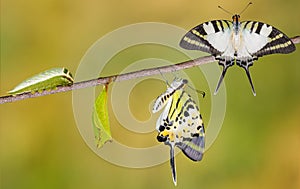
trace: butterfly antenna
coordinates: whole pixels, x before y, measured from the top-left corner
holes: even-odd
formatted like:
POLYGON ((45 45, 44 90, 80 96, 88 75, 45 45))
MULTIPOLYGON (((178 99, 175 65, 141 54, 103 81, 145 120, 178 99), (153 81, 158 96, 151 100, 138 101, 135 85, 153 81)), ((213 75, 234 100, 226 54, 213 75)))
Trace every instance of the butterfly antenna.
POLYGON ((175 70, 172 71, 172 73, 176 78, 179 78, 179 72, 174 68, 176 67, 171 67, 175 70))
POLYGON ((176 187, 177 184, 176 167, 175 163, 174 150, 174 146, 170 145, 170 162, 172 174, 173 182, 176 187))
POLYGON ((233 13, 232 13, 220 6, 218 6, 218 8, 231 15, 233 15, 233 13))
POLYGON ((256 94, 253 83, 252 82, 251 76, 249 71, 249 67, 246 67, 244 68, 245 70, 250 83, 252 90, 254 96, 256 96, 256 94))
POLYGON ((189 85, 188 86, 188 87, 200 94, 201 94, 203 98, 205 97, 206 93, 203 91, 196 89, 189 85))
POLYGON ((165 81, 168 87, 170 87, 170 85, 167 79, 163 73, 159 70, 159 72, 162 77, 165 81))
POLYGON ((240 15, 251 5, 254 3, 250 2, 247 4, 247 6, 238 14, 240 15))

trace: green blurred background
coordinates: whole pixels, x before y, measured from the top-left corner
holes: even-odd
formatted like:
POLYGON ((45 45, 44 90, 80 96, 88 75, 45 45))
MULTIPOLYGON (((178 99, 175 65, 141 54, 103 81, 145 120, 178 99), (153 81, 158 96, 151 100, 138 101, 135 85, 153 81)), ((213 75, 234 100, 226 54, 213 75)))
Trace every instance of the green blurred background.
MULTIPOLYGON (((231 68, 226 77, 227 95, 227 108, 225 121, 219 136, 213 145, 206 153, 202 162, 198 163, 191 162, 181 154, 177 156, 178 188, 201 188, 205 189, 218 188, 287 188, 292 189, 300 188, 300 60, 299 45, 297 45, 298 50, 291 55, 275 55, 264 57, 257 61, 251 71, 257 92, 257 96, 253 97, 244 71, 237 67, 231 68)), ((231 16, 218 9, 218 4, 233 12, 239 12, 249 1, 217 1, 157 0, 149 1, 127 0, 123 1, 107 0, 79 0, 75 1, 61 0, 26 0, 1 0, 1 75, 0 94, 4 95, 9 90, 25 78, 51 67, 65 66, 75 73, 80 60, 90 46, 99 38, 111 31, 123 26, 140 22, 164 22, 188 29, 202 22, 213 19, 230 19, 231 16)), ((72 110, 72 94, 68 92, 0 105, 0 142, 1 188, 157 188, 173 188, 169 162, 153 167, 142 169, 133 169, 116 166, 103 160, 93 153, 83 140, 77 129, 72 110)), ((275 0, 256 1, 241 17, 242 20, 258 20, 275 26, 290 36, 300 35, 300 0, 283 1, 275 0)), ((137 103, 146 104, 140 96, 148 90, 149 100, 154 99, 164 88, 164 84, 159 82, 159 88, 150 82, 133 90, 133 98, 137 103)), ((120 139, 130 144, 142 143, 146 145, 158 144, 155 140, 156 132, 148 134, 120 139)), ((134 112, 139 112, 138 118, 145 119, 150 116, 148 110, 140 110, 138 106, 132 106, 134 112)), ((123 134, 113 126, 112 131, 117 137, 123 134)), ((125 55, 120 60, 130 62, 132 56, 125 55)), ((183 57, 173 58, 174 62, 184 61, 183 57)), ((208 118, 204 104, 204 118, 208 118)), ((112 123, 117 124, 112 115, 112 123)), ((146 47, 144 54, 149 53, 146 47)), ((194 74, 191 68, 190 74, 194 74)))

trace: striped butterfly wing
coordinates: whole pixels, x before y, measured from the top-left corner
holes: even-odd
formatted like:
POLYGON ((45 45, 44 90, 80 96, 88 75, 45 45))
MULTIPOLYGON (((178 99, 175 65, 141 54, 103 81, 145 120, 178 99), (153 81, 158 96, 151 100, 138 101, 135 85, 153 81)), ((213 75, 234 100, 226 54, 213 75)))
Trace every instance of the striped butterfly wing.
POLYGON ((174 150, 175 146, 178 146, 188 158, 194 161, 199 161, 202 159, 205 145, 204 139, 205 139, 204 127, 201 115, 199 112, 199 109, 195 102, 191 97, 191 96, 181 89, 175 91, 168 101, 165 108, 159 118, 157 122, 156 127, 158 132, 157 140, 160 142, 164 142, 165 144, 170 146, 170 161, 173 178, 173 182, 174 182, 176 186, 176 171, 174 154, 174 150))
POLYGON ((157 140, 160 142, 164 142, 165 144, 170 146, 170 163, 172 172, 172 176, 174 184, 176 185, 176 170, 174 152, 175 146, 179 147, 187 157, 194 161, 199 161, 202 159, 204 148, 204 128, 201 115, 200 115, 198 106, 196 104, 189 94, 186 93, 183 89, 185 85, 188 81, 184 79, 175 79, 165 93, 159 96, 154 104, 153 113, 157 108, 154 107, 159 107, 160 110, 164 105, 165 107, 163 111, 158 119, 156 124, 156 128, 158 132, 157 140), (162 99, 164 99, 163 104, 162 99), (165 98, 163 97, 168 96, 165 98))
POLYGON ((214 56, 222 54, 228 46, 230 38, 230 36, 232 32, 232 24, 230 21, 226 20, 215 20, 207 22, 206 22, 199 25, 195 27, 185 34, 183 38, 181 40, 179 45, 183 48, 185 49, 192 50, 199 50, 214 55, 214 56))
MULTIPOLYGON (((178 119, 178 123, 179 127, 178 136, 182 136, 179 143, 177 144, 178 146, 188 158, 194 161, 199 161, 202 159, 204 151, 205 145, 205 134, 204 125, 200 111, 197 105, 190 95, 185 92, 182 96, 182 99, 184 103, 181 109, 182 109, 181 113, 177 115, 178 119)), ((176 122, 176 117, 175 120, 176 122)))
POLYGON ((175 78, 171 84, 164 93, 157 97, 157 98, 154 103, 153 107, 152 112, 155 113, 162 109, 166 104, 167 103, 169 98, 172 96, 175 91, 180 89, 183 88, 188 81, 185 79, 175 78))
POLYGON ((165 127, 168 125, 172 126, 172 122, 170 122, 170 118, 169 118, 171 107, 173 101, 173 97, 172 97, 168 99, 168 100, 165 108, 158 119, 156 124, 156 128, 159 133, 157 137, 157 140, 160 142, 164 142, 165 144, 170 146, 170 163, 172 175, 172 179, 174 184, 177 185, 177 176, 176 172, 175 155, 175 142, 173 139, 173 135, 171 131, 169 132, 163 132, 165 131, 165 127))
POLYGON ((245 46, 249 53, 250 54, 254 57, 260 57, 266 55, 273 54, 277 53, 286 54, 293 52, 296 48, 294 44, 287 35, 286 35, 282 32, 276 28, 270 25, 261 22, 253 21, 246 21, 241 23, 242 32, 244 41, 245 42, 245 46))
MULTIPOLYGON (((232 22, 225 20, 216 20, 212 21, 206 22, 197 26, 191 30, 184 36, 180 42, 180 47, 191 50, 198 50, 212 54, 218 61, 219 65, 223 66, 223 70, 218 83, 214 94, 216 94, 222 82, 228 68, 234 64, 235 60, 237 65, 244 68, 251 86, 254 97, 256 94, 249 70, 249 67, 253 65, 253 61, 258 59, 259 57, 270 54, 279 53, 286 54, 295 51, 295 46, 291 40, 282 32, 270 25, 254 21, 246 21, 241 23, 237 22, 232 22)), ((239 15, 234 15, 233 20, 239 20, 239 15)))
MULTIPOLYGON (((241 33, 242 45, 240 45, 237 54, 237 59, 241 57, 246 54, 251 55, 255 58, 270 54, 279 53, 287 54, 293 52, 296 48, 292 41, 290 40, 288 36, 276 28, 270 25, 261 22, 253 21, 245 21, 241 23, 241 33)), ((184 36, 180 42, 180 46, 185 49, 192 50, 198 50, 209 53, 215 56, 220 55, 227 50, 228 52, 232 52, 227 49, 232 42, 231 37, 233 34, 232 22, 227 20, 213 20, 199 25, 192 29, 184 36)), ((228 54, 228 56, 232 56, 232 54, 228 54)))
POLYGON ((178 146, 185 154, 189 158, 194 161, 201 161, 204 148, 204 136, 205 138, 204 126, 200 112, 198 107, 194 100, 191 97, 191 96, 181 89, 182 90, 176 90, 175 92, 169 100, 164 110, 158 120, 156 126, 156 128, 159 133, 157 139, 161 142, 165 142, 172 146, 178 146))
POLYGON ((253 21, 246 21, 241 23, 241 34, 243 41, 243 45, 237 52, 236 62, 238 66, 244 68, 251 86, 252 91, 255 97, 256 94, 249 70, 249 67, 253 65, 253 61, 265 55, 273 54, 277 53, 286 54, 295 51, 295 46, 288 36, 287 36, 276 28, 270 25, 261 22, 253 21))
POLYGON ((219 65, 223 66, 223 70, 216 88, 215 93, 216 94, 225 76, 227 70, 230 66, 234 65, 234 50, 231 45, 232 41, 231 41, 233 33, 233 25, 231 21, 225 20, 215 20, 206 22, 197 26, 192 29, 187 33, 185 35, 180 42, 180 46, 185 49, 192 50, 198 50, 209 53, 215 57, 218 61, 219 65))

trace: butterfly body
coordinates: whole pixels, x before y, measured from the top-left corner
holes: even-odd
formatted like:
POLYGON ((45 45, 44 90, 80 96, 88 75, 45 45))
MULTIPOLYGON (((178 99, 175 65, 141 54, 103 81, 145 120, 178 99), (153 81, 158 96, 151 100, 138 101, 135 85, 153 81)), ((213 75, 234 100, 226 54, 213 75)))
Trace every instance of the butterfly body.
POLYGON ((291 40, 282 32, 270 25, 261 22, 253 21, 249 21, 239 22, 240 16, 236 14, 232 17, 232 21, 224 20, 215 20, 203 23, 193 28, 184 36, 180 42, 180 47, 190 50, 198 50, 212 54, 219 63, 219 65, 223 66, 223 70, 216 89, 215 94, 217 93, 228 68, 236 63, 236 64, 244 69, 251 85, 253 94, 256 95, 250 74, 249 67, 253 65, 253 61, 258 59, 259 57, 270 54, 279 53, 285 54, 293 52, 295 50, 295 46, 291 40))
POLYGON ((183 90, 186 84, 187 84, 187 80, 183 79, 175 79, 165 93, 161 94, 156 100, 153 108, 153 112, 156 112, 165 107, 165 108, 158 119, 156 125, 156 130, 158 131, 157 140, 160 142, 164 142, 165 144, 170 146, 170 161, 172 170, 173 180, 176 185, 176 169, 175 165, 174 152, 175 146, 179 147, 188 158, 194 161, 200 161, 203 155, 205 143, 205 134, 203 121, 197 105, 190 95, 183 90))

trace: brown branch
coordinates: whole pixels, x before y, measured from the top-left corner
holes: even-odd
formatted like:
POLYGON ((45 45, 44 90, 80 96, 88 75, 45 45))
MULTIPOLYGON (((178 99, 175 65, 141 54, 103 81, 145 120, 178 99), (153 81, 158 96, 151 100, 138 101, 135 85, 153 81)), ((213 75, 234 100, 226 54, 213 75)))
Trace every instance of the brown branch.
MULTIPOLYGON (((216 61, 213 56, 204 56, 197 59, 179 63, 173 65, 165 66, 154 68, 146 69, 128 73, 118 75, 114 75, 105 77, 100 77, 96 79, 78 82, 70 86, 61 86, 56 88, 58 89, 48 91, 46 90, 42 92, 30 93, 25 93, 14 96, 10 95, 8 96, 4 96, 0 97, 0 104, 8 103, 25 99, 48 95, 62 92, 66 92, 71 90, 75 90, 83 88, 91 87, 103 84, 106 84, 112 81, 117 82, 142 77, 159 74, 162 73, 166 73, 176 71, 193 67, 209 63, 216 61)), ((295 37, 291 38, 292 42, 296 44, 300 43, 300 35, 295 37)))

